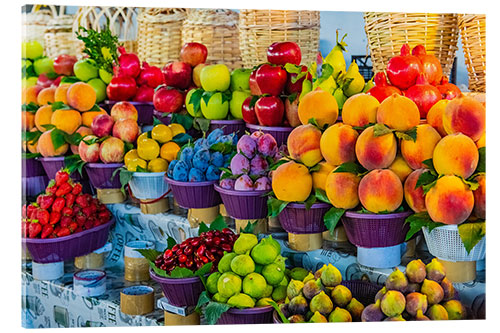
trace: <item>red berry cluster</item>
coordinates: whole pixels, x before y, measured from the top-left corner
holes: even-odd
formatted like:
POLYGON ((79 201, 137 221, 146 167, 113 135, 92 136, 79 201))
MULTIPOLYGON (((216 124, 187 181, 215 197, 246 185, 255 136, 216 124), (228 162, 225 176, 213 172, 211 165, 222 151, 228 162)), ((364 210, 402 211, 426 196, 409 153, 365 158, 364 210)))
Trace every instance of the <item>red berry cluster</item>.
POLYGON ((180 244, 177 244, 170 249, 165 250, 165 252, 157 257, 154 264, 159 268, 169 273, 176 267, 184 267, 194 271, 200 268, 205 264, 209 262, 213 262, 212 271, 216 271, 218 263, 224 254, 224 251, 231 252, 238 235, 234 234, 232 230, 225 228, 221 231, 213 230, 201 233, 200 236, 187 239, 180 244))
POLYGON ((51 180, 44 194, 38 196, 36 202, 23 206, 22 215, 22 233, 23 237, 36 238, 54 238, 66 236, 83 231, 108 222, 111 218, 111 214, 105 205, 100 203, 98 199, 94 198, 89 194, 82 193, 82 185, 79 183, 75 183, 69 178, 69 174, 67 170, 61 170, 56 173, 55 179, 51 180))

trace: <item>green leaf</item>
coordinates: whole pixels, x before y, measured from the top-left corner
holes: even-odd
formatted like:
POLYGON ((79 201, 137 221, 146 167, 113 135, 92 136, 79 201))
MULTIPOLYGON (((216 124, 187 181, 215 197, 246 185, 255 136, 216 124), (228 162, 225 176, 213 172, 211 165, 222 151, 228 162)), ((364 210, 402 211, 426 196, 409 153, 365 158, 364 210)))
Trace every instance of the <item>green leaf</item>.
MULTIPOLYGON (((134 149, 134 144, 130 142, 124 142, 124 152, 125 154, 129 151, 133 149, 134 149)), ((98 141, 100 142, 104 141, 103 139, 102 141, 98 141)))
POLYGON ((479 154, 479 158, 478 165, 474 173, 476 174, 479 173, 485 173, 486 171, 486 147, 482 147, 478 149, 479 154))
POLYGON ((173 137, 171 141, 175 142, 176 143, 180 146, 181 146, 189 142, 189 141, 193 140, 192 136, 186 133, 179 133, 173 137))
POLYGON ((63 76, 60 82, 60 84, 69 83, 67 84, 72 84, 81 81, 75 76, 63 76))
POLYGON ((60 110, 72 110, 70 106, 67 105, 60 101, 58 101, 51 104, 51 106, 53 111, 60 110))
POLYGON ((321 165, 319 163, 309 168, 308 169, 309 173, 313 173, 319 171, 321 169, 321 165))
POLYGON ((137 165, 136 168, 136 172, 148 172, 150 171, 146 168, 140 167, 142 166, 137 165))
POLYGON ((295 92, 291 94, 287 97, 289 102, 292 103, 296 100, 298 94, 296 93, 298 92, 295 92))
POLYGON ((270 300, 268 302, 274 309, 278 314, 283 324, 284 323, 290 323, 290 322, 284 315, 280 309, 278 305, 275 301, 270 300))
POLYGON ((106 25, 100 28, 99 31, 92 29, 87 29, 81 26, 80 26, 76 32, 76 38, 83 41, 85 47, 83 52, 88 55, 90 59, 94 60, 97 67, 107 71, 109 73, 113 73, 113 66, 118 64, 118 55, 117 50, 119 45, 118 36, 112 34, 111 30, 109 28, 109 18, 106 18, 106 25))
POLYGON ((434 167, 433 161, 431 157, 430 159, 428 159, 421 162, 429 169, 432 174, 436 176, 438 175, 434 167))
POLYGON ((65 167, 68 168, 69 172, 71 173, 77 171, 78 171, 81 176, 83 175, 83 167, 86 163, 81 159, 80 155, 76 154, 73 155, 65 156, 64 161, 65 167))
POLYGON ((318 128, 320 128, 319 124, 318 124, 316 119, 313 117, 314 118, 310 118, 308 121, 308 124, 311 124, 318 128))
POLYGON ((252 96, 252 97, 249 104, 249 108, 253 108, 258 100, 259 100, 260 96, 257 96, 256 95, 252 96))
POLYGON ((485 222, 476 222, 474 223, 468 222, 458 225, 458 231, 461 239, 468 254, 469 254, 481 239, 485 236, 486 232, 485 226, 485 222))
POLYGON ((65 144, 66 144, 65 136, 63 135, 66 134, 62 131, 56 128, 54 128, 51 133, 51 139, 55 150, 56 150, 65 144))
POLYGON ((352 128, 358 131, 362 131, 369 127, 373 126, 376 124, 374 123, 369 123, 363 126, 352 126, 352 128))
MULTIPOLYGON (((196 89, 191 95, 188 104, 193 106, 194 113, 201 109, 200 108, 201 100, 204 93, 204 90, 200 88, 198 89, 196 89)), ((206 105, 208 102, 209 101, 206 101, 206 105)))
POLYGON ((464 183, 469 186, 470 190, 474 191, 478 189, 479 185, 479 183, 477 181, 473 180, 467 180, 462 177, 458 177, 461 178, 464 183))
POLYGON ((43 124, 42 127, 43 127, 47 130, 55 129, 56 127, 55 125, 49 124, 43 124))
POLYGON ((212 325, 216 324, 221 315, 230 309, 230 306, 226 304, 210 301, 206 306, 204 316, 207 322, 207 324, 212 325))
POLYGON ((393 132, 393 131, 383 124, 379 123, 378 123, 374 125, 374 131, 373 133, 374 137, 377 137, 389 134, 393 132))
POLYGON ((302 66, 289 63, 288 63, 286 64, 285 64, 284 68, 288 73, 293 74, 300 74, 302 71, 302 66))
POLYGON ((341 218, 345 212, 345 209, 338 208, 334 207, 332 207, 325 213, 324 218, 324 223, 326 227, 329 231, 332 236, 334 235, 334 230, 341 218))
POLYGON ((365 169, 365 168, 358 164, 353 162, 345 162, 332 171, 334 173, 338 173, 343 172, 352 173, 359 176, 369 171, 365 169))
POLYGON ((171 278, 186 278, 193 277, 194 275, 194 273, 189 269, 185 267, 177 267, 179 266, 176 267, 167 275, 171 278))
POLYGON ((288 162, 290 162, 286 159, 281 159, 277 161, 273 164, 270 164, 269 170, 276 170, 279 166, 288 162))
POLYGON ((231 100, 232 96, 231 92, 230 90, 226 90, 226 91, 221 93, 222 97, 221 98, 221 104, 223 104, 225 102, 229 102, 231 100))
POLYGON ((164 124, 155 116, 153 116, 153 127, 160 124, 164 124))
POLYGON ((22 134, 22 141, 26 141, 29 143, 34 144, 38 142, 38 140, 42 133, 41 131, 32 131, 26 132, 28 131, 23 131, 22 134))
POLYGON ((219 214, 214 220, 210 223, 209 230, 214 230, 223 231, 221 230, 228 227, 223 216, 219 214))
POLYGON ((434 187, 436 183, 439 178, 435 178, 437 179, 428 184, 422 186, 423 191, 424 195, 428 193, 432 187, 434 187))
POLYGON ((140 253, 140 254, 146 258, 149 262, 154 264, 156 258, 163 253, 154 249, 136 249, 134 250, 140 253))
POLYGON ((199 277, 206 289, 206 279, 205 275, 210 273, 211 269, 212 269, 213 263, 211 262, 209 262, 205 264, 204 265, 194 272, 194 275, 199 277))
POLYGON ((198 235, 199 236, 203 233, 208 231, 211 229, 203 222, 201 222, 199 226, 198 235))
POLYGON ((119 173, 120 180, 121 186, 121 190, 123 194, 127 194, 125 192, 125 187, 129 182, 132 179, 133 173, 132 171, 129 171, 123 167, 121 168, 119 168, 114 171, 113 176, 114 177, 116 173, 119 173))
POLYGON ((420 175, 417 181, 415 186, 415 190, 422 186, 428 185, 432 183, 437 180, 437 176, 435 175, 430 171, 426 171, 421 174, 420 175))
POLYGON ((312 206, 315 202, 316 204, 317 199, 315 195, 316 194, 310 194, 308 198, 304 202, 306 210, 309 210, 312 206))
POLYGON ((209 149, 213 151, 216 151, 222 153, 223 155, 228 154, 236 150, 236 148, 232 143, 228 142, 219 142, 211 145, 209 149))
POLYGON ((78 146, 80 142, 81 142, 83 138, 81 134, 77 132, 76 132, 72 134, 71 135, 64 132, 63 133, 65 140, 68 144, 78 146))
POLYGON ((198 299, 197 305, 196 306, 196 310, 198 310, 202 308, 203 306, 211 301, 208 291, 204 290, 205 291, 202 291, 198 299))
POLYGON ((317 79, 318 83, 319 84, 320 84, 329 78, 333 74, 334 70, 332 66, 330 64, 324 63, 321 68, 321 76, 317 79))
POLYGON ((403 132, 395 131, 396 137, 407 141, 411 141, 416 142, 417 136, 417 129, 418 128, 414 127, 409 130, 405 132, 403 132))
POLYGON ((315 194, 316 198, 320 201, 324 202, 325 203, 331 204, 331 203, 327 196, 325 191, 321 189, 317 188, 316 187, 315 194))
POLYGON ((22 153, 22 159, 30 159, 40 157, 41 157, 43 156, 39 153, 22 153))
POLYGON ((300 79, 304 78, 307 74, 307 72, 305 71, 303 72, 301 72, 291 78, 291 83, 293 84, 297 83, 300 79))
POLYGON ((207 106, 208 105, 209 101, 213 95, 214 95, 218 92, 212 91, 213 92, 207 91, 203 91, 201 97, 201 98, 207 106))
POLYGON ((21 108, 22 111, 27 111, 35 114, 39 107, 36 103, 32 102, 28 103, 30 104, 23 104, 21 108))
POLYGON ((268 213, 271 217, 275 217, 279 215, 282 211, 288 204, 290 202, 284 201, 282 201, 274 197, 270 196, 269 195, 267 203, 268 207, 268 213))
POLYGON ((193 124, 194 118, 188 114, 184 114, 174 113, 171 118, 171 123, 176 123, 182 125, 185 130, 188 130, 192 128, 193 126, 193 124))
POLYGON ((149 262, 149 264, 151 268, 156 274, 162 277, 169 277, 166 271, 159 268, 153 263, 155 262, 149 262))
POLYGON ((210 124, 210 120, 208 119, 197 117, 193 119, 195 120, 194 121, 193 124, 194 128, 200 130, 205 133, 209 130, 210 124))
POLYGON ((240 233, 253 233, 255 228, 259 221, 257 221, 253 222, 253 223, 249 220, 244 229, 240 227, 240 233))
POLYGON ((439 223, 432 221, 432 220, 427 212, 421 212, 412 215, 408 217, 405 221, 405 223, 409 223, 410 229, 407 234, 405 241, 408 241, 412 236, 423 228, 423 227, 427 227, 431 232, 435 227, 445 226, 445 224, 439 223))
POLYGON ((168 236, 167 241, 167 249, 173 249, 171 248, 177 244, 177 243, 175 239, 170 236, 168 236))
POLYGON ((100 111, 101 109, 98 104, 94 104, 94 106, 90 109, 86 111, 83 112, 97 111, 100 111))

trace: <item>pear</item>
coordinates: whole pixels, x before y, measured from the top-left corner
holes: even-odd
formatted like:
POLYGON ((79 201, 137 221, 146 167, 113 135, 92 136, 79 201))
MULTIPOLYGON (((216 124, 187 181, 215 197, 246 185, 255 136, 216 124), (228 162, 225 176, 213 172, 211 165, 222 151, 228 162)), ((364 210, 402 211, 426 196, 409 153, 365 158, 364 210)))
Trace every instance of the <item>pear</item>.
POLYGON ((339 35, 337 29, 336 36, 336 44, 324 60, 323 62, 328 64, 332 66, 334 70, 333 73, 334 78, 337 78, 340 73, 345 72, 346 65, 343 53, 346 49, 344 48, 348 45, 344 42, 344 38, 348 35, 346 33, 342 38, 340 43, 338 39, 339 35))
POLYGON ((347 71, 345 76, 345 80, 351 81, 343 88, 345 96, 349 97, 355 94, 362 92, 365 85, 364 77, 359 73, 359 68, 354 59, 347 71))

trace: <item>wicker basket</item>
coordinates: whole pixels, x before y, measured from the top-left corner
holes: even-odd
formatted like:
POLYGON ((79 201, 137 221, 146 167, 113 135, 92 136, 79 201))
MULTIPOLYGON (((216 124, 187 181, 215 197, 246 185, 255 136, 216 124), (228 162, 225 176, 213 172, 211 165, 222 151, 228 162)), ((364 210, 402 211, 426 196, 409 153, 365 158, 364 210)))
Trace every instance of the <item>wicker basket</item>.
POLYGON ((320 11, 270 10, 241 10, 239 17, 239 32, 240 48, 242 60, 245 67, 252 67, 261 63, 267 62, 267 49, 272 42, 283 41, 291 41, 295 42, 300 46, 302 53, 302 64, 309 64, 316 60, 319 46, 320 22, 320 11))
POLYGON ((385 71, 387 64, 391 57, 399 55, 401 46, 406 43, 413 47, 419 44, 423 44, 428 53, 436 56, 439 60, 442 66, 444 75, 449 76, 453 63, 457 49, 458 34, 458 18, 456 14, 448 14, 442 13, 438 14, 424 13, 389 13, 367 12, 364 14, 365 24, 365 29, 370 49, 371 58, 373 65, 373 72, 385 71))
POLYGON ((466 14, 459 14, 459 26, 465 59, 465 61, 469 76, 469 90, 473 92, 486 92, 486 15, 466 14))
POLYGON ((182 30, 182 23, 186 17, 186 10, 177 8, 144 8, 138 15, 137 20, 138 28, 137 49, 137 53, 140 59, 147 62, 153 66, 163 67, 167 62, 179 59, 179 55, 182 44, 181 32, 182 30))
POLYGON ((77 55, 77 40, 75 35, 72 30, 73 22, 73 15, 60 15, 50 20, 46 28, 44 37, 45 43, 45 54, 49 57, 53 58, 62 54, 77 55))
POLYGON ((23 17, 23 40, 27 41, 30 40, 38 40, 43 46, 45 32, 47 25, 50 20, 58 15, 56 7, 52 5, 45 8, 40 9, 41 5, 34 5, 31 12, 23 14, 22 19, 23 17))
POLYGON ((238 23, 239 16, 237 12, 225 9, 188 9, 187 14, 187 19, 184 21, 182 29, 182 44, 190 42, 198 42, 204 44, 208 50, 207 63, 224 63, 231 69, 240 68, 242 64, 239 46, 238 23))
MULTIPOLYGON (((137 9, 134 7, 117 7, 95 6, 81 6, 75 15, 73 26, 73 31, 75 34, 79 27, 80 26, 98 31, 106 25, 108 18, 109 20, 109 27, 112 33, 118 36, 119 42, 124 44, 127 52, 136 52, 137 48, 136 35, 137 37, 137 28, 134 22, 137 17, 137 9)), ((79 53, 83 51, 84 46, 83 42, 79 41, 79 53)))

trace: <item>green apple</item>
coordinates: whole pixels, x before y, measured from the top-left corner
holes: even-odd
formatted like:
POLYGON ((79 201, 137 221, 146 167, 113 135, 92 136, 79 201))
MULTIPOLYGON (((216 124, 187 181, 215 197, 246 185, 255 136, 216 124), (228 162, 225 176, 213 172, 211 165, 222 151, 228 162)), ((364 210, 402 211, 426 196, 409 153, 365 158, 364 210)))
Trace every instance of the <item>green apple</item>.
POLYGON ((202 68, 200 75, 200 79, 202 88, 206 91, 212 92, 213 91, 225 91, 229 88, 230 84, 230 74, 229 70, 226 65, 222 64, 217 64, 213 65, 209 65, 202 68))
POLYGON ((43 56, 43 47, 39 42, 35 40, 30 40, 32 41, 23 42, 22 45, 22 57, 25 58, 31 59, 35 59, 39 58, 43 56))
POLYGON ((208 105, 206 104, 204 99, 202 98, 200 103, 202 115, 207 119, 216 120, 225 119, 228 113, 229 109, 229 104, 227 100, 222 103, 222 93, 218 92, 211 96, 208 102, 208 105))
POLYGON ((47 57, 43 57, 38 59, 34 61, 34 69, 36 74, 39 75, 43 73, 50 75, 51 74, 55 73, 53 63, 53 59, 51 59, 47 57))
POLYGON ((102 68, 100 68, 99 71, 99 76, 100 78, 106 85, 109 84, 113 77, 113 74, 109 72, 102 68))
POLYGON ((246 98, 250 97, 251 95, 250 91, 239 91, 237 90, 232 92, 232 96, 229 107, 230 107, 230 111, 233 117, 237 119, 243 119, 242 112, 242 105, 246 98))
POLYGON ((94 60, 88 59, 81 59, 74 64, 73 69, 74 72, 76 77, 80 80, 85 82, 90 80, 99 76, 98 68, 94 60))
POLYGON ((201 117, 203 116, 201 111, 200 109, 200 107, 196 113, 195 113, 193 104, 190 104, 191 98, 194 92, 195 92, 199 89, 190 89, 186 95, 185 102, 186 108, 189 114, 193 117, 201 117))
POLYGON ((240 91, 250 90, 249 84, 249 80, 252 70, 243 68, 239 68, 234 70, 233 70, 231 74, 231 78, 230 89, 233 91, 239 90, 240 91))
POLYGON ((96 103, 99 103, 105 100, 106 96, 106 87, 107 87, 103 80, 102 80, 98 78, 94 78, 87 82, 89 85, 93 87, 96 93, 96 103))
POLYGON ((26 78, 22 78, 22 87, 24 88, 28 88, 37 84, 38 78, 37 76, 31 76, 33 77, 26 78))

